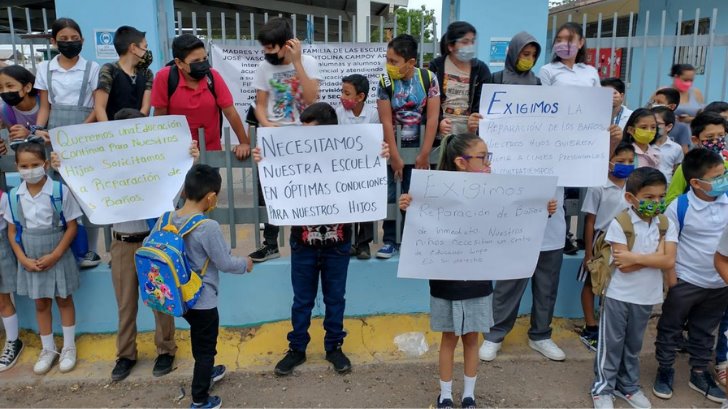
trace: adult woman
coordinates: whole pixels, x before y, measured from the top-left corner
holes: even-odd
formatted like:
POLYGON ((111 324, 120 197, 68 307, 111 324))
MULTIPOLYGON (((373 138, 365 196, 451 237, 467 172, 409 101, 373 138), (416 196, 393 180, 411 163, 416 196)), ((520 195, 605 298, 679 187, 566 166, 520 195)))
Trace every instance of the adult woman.
POLYGON ((695 67, 689 64, 674 64, 671 68, 670 75, 673 79, 672 87, 676 89, 680 92, 680 102, 678 106, 675 110, 675 114, 681 122, 690 123, 704 104, 704 98, 700 90, 694 87, 693 84, 696 72, 695 67))

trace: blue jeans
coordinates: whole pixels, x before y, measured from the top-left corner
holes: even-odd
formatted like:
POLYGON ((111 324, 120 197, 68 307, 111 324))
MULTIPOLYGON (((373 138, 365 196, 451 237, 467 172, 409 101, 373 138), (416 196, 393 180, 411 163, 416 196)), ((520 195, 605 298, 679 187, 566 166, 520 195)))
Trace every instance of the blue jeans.
POLYGON ((350 257, 349 253, 351 246, 350 242, 327 248, 317 248, 304 245, 291 239, 291 279, 294 295, 291 313, 292 331, 288 333, 289 349, 304 352, 311 339, 308 330, 310 326, 312 310, 315 304, 320 276, 325 310, 325 315, 323 325, 326 332, 324 340, 325 351, 331 351, 342 345, 346 334, 343 327, 343 322, 345 306, 345 295, 347 274, 350 257))
POLYGON ((718 339, 716 347, 716 364, 728 361, 728 339, 725 334, 728 329, 728 310, 727 308, 721 320, 718 331, 718 339))
MULTIPOLYGON (((396 244, 396 220, 385 220, 383 223, 383 243, 392 245, 396 244)), ((388 188, 388 203, 398 203, 399 198, 396 197, 396 182, 394 178, 394 174, 391 167, 387 166, 388 188)), ((401 184, 401 193, 408 193, 409 190, 413 165, 405 165, 401 184)), ((401 211, 402 215, 402 228, 404 225, 404 221, 405 213, 401 211)))

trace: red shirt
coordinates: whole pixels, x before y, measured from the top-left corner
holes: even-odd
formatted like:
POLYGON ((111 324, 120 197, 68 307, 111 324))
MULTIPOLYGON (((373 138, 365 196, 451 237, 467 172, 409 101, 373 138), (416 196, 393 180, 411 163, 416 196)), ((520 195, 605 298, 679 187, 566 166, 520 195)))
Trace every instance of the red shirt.
POLYGON ((213 75, 215 92, 217 96, 216 101, 205 79, 199 81, 195 90, 187 85, 184 76, 180 73, 178 85, 170 100, 168 96, 168 83, 170 67, 163 67, 155 76, 152 89, 151 104, 154 108, 166 108, 169 115, 185 115, 188 122, 193 139, 199 142, 198 128, 204 128, 206 145, 207 150, 221 150, 220 117, 217 110, 233 106, 234 102, 231 94, 223 79, 216 70, 210 69, 213 75))

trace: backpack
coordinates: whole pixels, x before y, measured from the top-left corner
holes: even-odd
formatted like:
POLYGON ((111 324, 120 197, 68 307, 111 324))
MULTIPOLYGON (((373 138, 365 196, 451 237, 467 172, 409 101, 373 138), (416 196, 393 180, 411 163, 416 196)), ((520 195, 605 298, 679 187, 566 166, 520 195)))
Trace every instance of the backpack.
POLYGON ((209 263, 208 258, 199 273, 192 270, 185 250, 184 237, 203 223, 209 221, 204 215, 198 214, 187 220, 182 227, 178 229, 172 223, 172 212, 166 212, 159 220, 150 235, 145 241, 143 246, 135 251, 135 263, 138 279, 140 294, 145 305, 154 310, 178 317, 183 316, 196 303, 203 288, 202 278, 205 274, 209 263))
MULTIPOLYGON (((428 92, 431 84, 432 78, 432 72, 424 69, 418 68, 418 77, 420 82, 423 87, 427 99, 428 92), (426 78, 423 76, 422 71, 426 71, 427 75, 426 78)), ((394 83, 386 72, 380 75, 379 82, 379 86, 385 89, 390 100, 393 96, 394 92, 394 83)))
MULTIPOLYGON (((586 263, 586 267, 590 274, 593 293, 599 296, 604 295, 611 279, 615 267, 610 263, 611 255, 611 245, 605 238, 607 233, 601 232, 596 239, 594 247, 594 257, 586 263)), ((634 227, 627 209, 617 215, 615 219, 619 224, 623 231, 627 240, 627 246, 630 251, 633 248, 635 239, 634 227)), ((658 222, 659 240, 663 239, 668 229, 669 223, 668 219, 665 215, 661 214, 657 216, 658 222)))
MULTIPOLYGON (((15 242, 23 249, 22 238, 23 227, 19 218, 20 206, 18 191, 18 187, 14 187, 10 192, 8 199, 9 206, 13 223, 16 227, 15 242)), ((70 248, 77 261, 80 261, 89 252, 87 231, 82 224, 77 223, 77 233, 72 242, 70 248)), ((62 182, 53 180, 53 191, 51 197, 51 204, 54 211, 59 217, 64 231, 67 229, 67 223, 62 209, 63 197, 62 182)))

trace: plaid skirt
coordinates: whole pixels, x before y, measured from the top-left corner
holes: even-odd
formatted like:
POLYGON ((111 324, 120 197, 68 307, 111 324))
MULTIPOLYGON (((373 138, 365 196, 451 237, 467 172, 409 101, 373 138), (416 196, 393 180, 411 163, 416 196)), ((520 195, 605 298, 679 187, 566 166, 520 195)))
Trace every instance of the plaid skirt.
POLYGON ((53 104, 51 107, 48 123, 48 129, 52 129, 56 127, 80 124, 82 124, 91 112, 92 112, 93 108, 81 107, 74 105, 69 105, 53 104))
MULTIPOLYGON (((18 272, 17 293, 33 299, 61 297, 66 298, 79 288, 80 282, 80 274, 76 259, 69 248, 54 266, 43 272, 28 272, 18 261, 18 272)), ((64 232, 60 227, 51 229, 25 229, 22 233, 23 248, 26 256, 32 259, 36 259, 51 253, 62 239, 64 232)))
POLYGON ((0 231, 0 293, 7 294, 16 292, 17 288, 18 267, 16 257, 10 245, 6 229, 0 231))
POLYGON ((430 326, 432 331, 441 332, 454 332, 457 337, 471 332, 484 333, 489 332, 490 328, 494 325, 492 305, 492 295, 462 300, 448 300, 431 296, 430 326))

